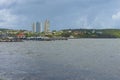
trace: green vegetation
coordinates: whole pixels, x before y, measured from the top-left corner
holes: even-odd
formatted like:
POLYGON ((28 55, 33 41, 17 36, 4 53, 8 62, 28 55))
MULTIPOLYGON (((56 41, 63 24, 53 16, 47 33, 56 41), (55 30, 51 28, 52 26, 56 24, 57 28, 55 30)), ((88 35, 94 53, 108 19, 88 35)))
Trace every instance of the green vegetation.
POLYGON ((0 36, 3 36, 1 37, 5 36, 12 37, 17 37, 15 36, 21 33, 25 33, 23 34, 27 37, 40 37, 38 36, 47 37, 52 37, 50 38, 55 37, 62 37, 77 38, 120 38, 120 29, 67 29, 58 31, 54 30, 52 32, 44 33, 45 32, 38 33, 34 33, 30 31, 24 30, 18 30, 4 29, 0 29, 0 36))
POLYGON ((63 30, 63 34, 61 34, 61 36, 66 37, 74 36, 72 37, 77 38, 120 38, 120 29, 65 29, 67 30, 63 30))

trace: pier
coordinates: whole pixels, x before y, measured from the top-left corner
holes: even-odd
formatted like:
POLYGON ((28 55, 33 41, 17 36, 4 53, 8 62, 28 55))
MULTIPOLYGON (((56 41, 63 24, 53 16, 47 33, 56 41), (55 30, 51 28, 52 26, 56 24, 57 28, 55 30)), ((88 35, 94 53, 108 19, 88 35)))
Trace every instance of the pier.
POLYGON ((23 42, 23 40, 21 39, 15 38, 17 39, 0 39, 0 42, 23 42))
POLYGON ((29 38, 25 38, 24 40, 28 40, 39 41, 49 41, 62 40, 68 40, 68 38, 60 37, 53 38, 43 37, 27 37, 29 38))

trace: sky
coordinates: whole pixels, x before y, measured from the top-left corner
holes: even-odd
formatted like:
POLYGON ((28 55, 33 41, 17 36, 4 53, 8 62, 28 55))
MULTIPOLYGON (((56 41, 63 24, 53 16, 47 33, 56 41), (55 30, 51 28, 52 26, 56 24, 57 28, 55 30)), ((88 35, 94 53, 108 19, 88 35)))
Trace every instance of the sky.
POLYGON ((18 29, 22 29, 31 30, 32 28, 32 23, 35 22, 42 22, 44 27, 44 22, 47 18, 50 22, 50 29, 52 30, 71 29, 79 29, 83 28, 90 29, 102 29, 111 28, 120 29, 120 0, 0 0, 0 28, 18 29))

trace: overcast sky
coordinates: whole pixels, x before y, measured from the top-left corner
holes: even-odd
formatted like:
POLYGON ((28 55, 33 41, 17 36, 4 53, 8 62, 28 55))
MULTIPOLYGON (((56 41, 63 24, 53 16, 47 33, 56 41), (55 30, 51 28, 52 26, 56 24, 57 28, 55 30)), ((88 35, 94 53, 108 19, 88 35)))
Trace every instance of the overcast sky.
POLYGON ((31 24, 36 21, 43 22, 47 19, 50 21, 51 25, 51 30, 58 29, 56 30, 68 28, 69 29, 76 28, 74 29, 87 28, 119 28, 120 30, 120 0, 0 0, 0 27, 3 28, 22 29, 31 29, 31 24))

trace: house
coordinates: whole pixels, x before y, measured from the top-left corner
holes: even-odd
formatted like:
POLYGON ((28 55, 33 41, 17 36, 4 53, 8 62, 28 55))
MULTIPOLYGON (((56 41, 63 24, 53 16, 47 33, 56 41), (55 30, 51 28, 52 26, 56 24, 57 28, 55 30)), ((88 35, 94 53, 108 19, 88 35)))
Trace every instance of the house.
POLYGON ((17 33, 17 38, 25 38, 27 36, 23 33, 19 33, 18 35, 17 33))

